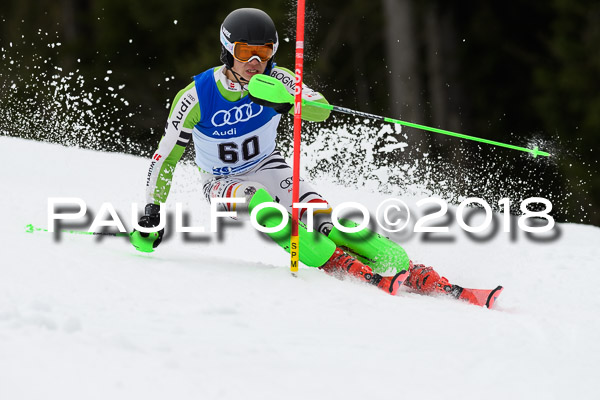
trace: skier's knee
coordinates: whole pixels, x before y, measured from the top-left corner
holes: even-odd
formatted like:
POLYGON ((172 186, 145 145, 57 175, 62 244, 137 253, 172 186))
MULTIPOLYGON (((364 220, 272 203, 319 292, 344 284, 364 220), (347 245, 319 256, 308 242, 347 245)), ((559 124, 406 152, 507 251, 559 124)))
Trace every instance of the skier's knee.
POLYGON ((256 192, 260 189, 264 189, 266 190, 265 186, 257 182, 252 182, 244 181, 239 183, 239 185, 233 188, 233 196, 231 197, 237 198, 241 197, 245 198, 246 209, 248 204, 256 192))
POLYGON ((258 190, 263 189, 267 190, 263 185, 257 182, 250 182, 244 181, 233 187, 231 197, 236 199, 243 198, 244 201, 235 205, 234 210, 238 212, 238 218, 245 220, 249 219, 248 207, 252 199, 258 190))
POLYGON ((236 200, 231 202, 220 200, 216 208, 220 211, 235 211, 238 215, 234 218, 244 220, 248 219, 248 206, 254 195, 260 189, 266 189, 261 183, 249 181, 228 180, 214 182, 209 189, 205 188, 205 195, 209 202, 213 202, 216 199, 229 199, 236 200))
POLYGON ((332 216, 332 209, 328 202, 321 198, 315 198, 306 202, 311 205, 310 208, 303 208, 299 209, 301 221, 308 225, 309 219, 312 219, 314 228, 317 231, 327 236, 333 227, 332 216))

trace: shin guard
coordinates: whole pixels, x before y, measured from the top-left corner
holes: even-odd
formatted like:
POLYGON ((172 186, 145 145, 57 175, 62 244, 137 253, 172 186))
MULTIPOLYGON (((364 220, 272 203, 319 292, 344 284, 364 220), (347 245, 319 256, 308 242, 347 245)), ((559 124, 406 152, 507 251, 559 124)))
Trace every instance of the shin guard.
MULTIPOLYGON (((401 246, 385 237, 365 228, 355 233, 345 233, 333 226, 328 236, 337 246, 347 249, 361 261, 370 266, 377 274, 388 275, 396 274, 409 269, 409 258, 405 251, 401 246)), ((345 227, 355 227, 359 224, 349 220, 343 219, 338 222, 345 227)))
MULTIPOLYGON (((318 232, 308 232, 303 224, 299 222, 299 234, 300 244, 299 257, 301 262, 307 266, 312 267, 320 267, 326 263, 335 251, 336 245, 324 235, 318 232)), ((279 210, 272 208, 264 208, 257 213, 256 219, 259 225, 270 228, 279 226, 283 220, 283 216, 279 210)), ((287 224, 278 232, 270 233, 265 233, 281 247, 289 253, 290 251, 291 219, 289 219, 287 224)), ((258 189, 249 202, 249 211, 251 212, 260 204, 274 202, 270 194, 265 189, 258 189)))

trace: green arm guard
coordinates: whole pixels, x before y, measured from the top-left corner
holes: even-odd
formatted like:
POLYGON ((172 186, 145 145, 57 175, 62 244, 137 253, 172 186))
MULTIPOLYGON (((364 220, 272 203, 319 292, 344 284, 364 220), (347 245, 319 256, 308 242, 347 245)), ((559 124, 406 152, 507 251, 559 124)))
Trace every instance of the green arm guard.
MULTIPOLYGON (((264 75, 254 75, 251 79, 248 85, 248 91, 255 97, 273 103, 285 103, 294 104, 295 99, 293 95, 290 91, 290 87, 285 85, 280 79, 272 76, 264 75)), ((306 121, 315 122, 320 122, 324 121, 329 117, 331 110, 326 107, 320 107, 309 104, 303 104, 302 109, 302 119, 306 121)), ((322 95, 303 85, 303 100, 309 100, 314 103, 329 105, 327 101, 322 95)), ((284 68, 278 67, 277 71, 286 75, 289 80, 294 80, 294 74, 290 71, 284 68)), ((294 108, 292 108, 289 113, 294 116, 294 108)))

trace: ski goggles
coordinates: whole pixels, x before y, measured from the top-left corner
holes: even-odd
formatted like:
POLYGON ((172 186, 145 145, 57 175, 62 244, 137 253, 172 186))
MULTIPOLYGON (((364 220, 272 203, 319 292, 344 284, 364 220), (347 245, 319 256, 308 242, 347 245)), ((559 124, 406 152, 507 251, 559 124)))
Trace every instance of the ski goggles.
POLYGON ((247 62, 256 55, 259 58, 261 62, 265 62, 269 60, 273 55, 273 43, 270 43, 262 45, 250 45, 246 43, 242 42, 235 42, 233 49, 233 57, 237 60, 241 62, 247 62))

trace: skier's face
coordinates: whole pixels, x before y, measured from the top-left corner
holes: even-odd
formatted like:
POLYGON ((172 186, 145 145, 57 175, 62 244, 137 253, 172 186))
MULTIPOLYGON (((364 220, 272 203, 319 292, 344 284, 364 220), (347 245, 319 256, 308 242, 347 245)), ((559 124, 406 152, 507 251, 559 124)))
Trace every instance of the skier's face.
POLYGON ((262 62, 258 60, 258 57, 254 57, 248 62, 241 62, 234 58, 234 64, 232 69, 243 77, 245 80, 249 81, 255 75, 264 73, 268 61, 262 62))

